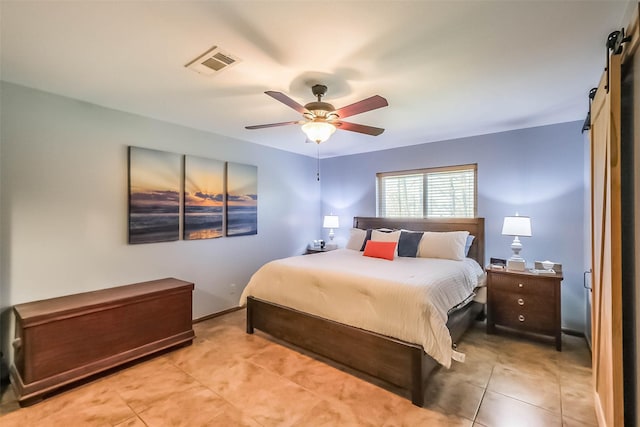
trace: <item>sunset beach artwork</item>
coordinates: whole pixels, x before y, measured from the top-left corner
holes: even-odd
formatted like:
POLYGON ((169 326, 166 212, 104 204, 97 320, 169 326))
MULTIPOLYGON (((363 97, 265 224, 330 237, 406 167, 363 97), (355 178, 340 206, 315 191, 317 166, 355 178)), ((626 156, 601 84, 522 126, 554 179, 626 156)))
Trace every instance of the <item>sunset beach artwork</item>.
POLYGON ((257 204, 258 200, 257 187, 257 166, 234 163, 229 162, 227 165, 227 207, 226 236, 233 236, 252 235, 257 234, 257 204))
POLYGON ((179 240, 179 217, 181 176, 181 155, 167 152, 136 147, 129 147, 129 244, 147 243, 179 240))
POLYGON ((224 176, 225 162, 217 160, 185 155, 185 181, 184 204, 184 240, 191 240, 223 237, 224 176))

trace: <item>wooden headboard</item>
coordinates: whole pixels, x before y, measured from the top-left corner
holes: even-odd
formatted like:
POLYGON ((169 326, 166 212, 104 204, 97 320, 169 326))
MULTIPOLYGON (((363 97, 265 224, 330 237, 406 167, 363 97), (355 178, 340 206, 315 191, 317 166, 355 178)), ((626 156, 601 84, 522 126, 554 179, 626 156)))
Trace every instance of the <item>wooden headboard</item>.
POLYGON ((468 256, 478 262, 484 268, 484 252, 485 248, 484 227, 484 218, 430 218, 426 219, 418 218, 391 218, 369 217, 354 217, 353 224, 353 228, 368 229, 384 228, 397 229, 403 229, 415 231, 434 231, 438 232, 455 231, 469 231, 475 238, 469 252, 468 256))

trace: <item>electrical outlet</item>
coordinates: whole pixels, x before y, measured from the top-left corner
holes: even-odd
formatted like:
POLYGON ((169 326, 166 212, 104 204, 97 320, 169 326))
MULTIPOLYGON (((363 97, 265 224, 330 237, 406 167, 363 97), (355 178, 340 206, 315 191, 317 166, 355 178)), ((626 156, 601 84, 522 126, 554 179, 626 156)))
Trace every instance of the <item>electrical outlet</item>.
POLYGON ((236 293, 236 285, 237 284, 233 283, 231 284, 230 285, 230 295, 235 295, 236 293))

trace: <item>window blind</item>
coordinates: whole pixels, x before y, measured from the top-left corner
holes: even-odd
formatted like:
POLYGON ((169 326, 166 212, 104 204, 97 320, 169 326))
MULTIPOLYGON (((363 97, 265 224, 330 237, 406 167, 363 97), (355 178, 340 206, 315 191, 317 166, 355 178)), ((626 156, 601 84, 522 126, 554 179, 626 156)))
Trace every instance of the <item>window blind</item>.
POLYGON ((477 164, 384 173, 377 174, 378 205, 378 217, 476 217, 476 190, 477 164))

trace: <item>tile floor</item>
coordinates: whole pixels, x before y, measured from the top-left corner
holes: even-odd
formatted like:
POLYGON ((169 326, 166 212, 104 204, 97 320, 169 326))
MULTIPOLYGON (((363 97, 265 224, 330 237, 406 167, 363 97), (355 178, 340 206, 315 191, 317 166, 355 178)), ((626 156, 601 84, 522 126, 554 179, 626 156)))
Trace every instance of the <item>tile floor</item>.
POLYGON ((412 405, 405 394, 388 386, 379 386, 279 344, 260 332, 248 336, 244 330, 245 311, 241 310, 194 325, 197 337, 192 345, 144 361, 56 395, 30 407, 19 409, 11 387, 5 388, 0 399, 0 423, 1 427, 20 426, 210 426, 543 426, 596 426, 591 391, 590 353, 583 339, 563 335, 563 352, 556 352, 553 345, 533 342, 510 336, 485 335, 483 323, 477 323, 463 338, 458 349, 466 354, 466 363, 455 363, 451 370, 440 369, 432 377, 426 393, 426 405, 422 408, 412 405))

